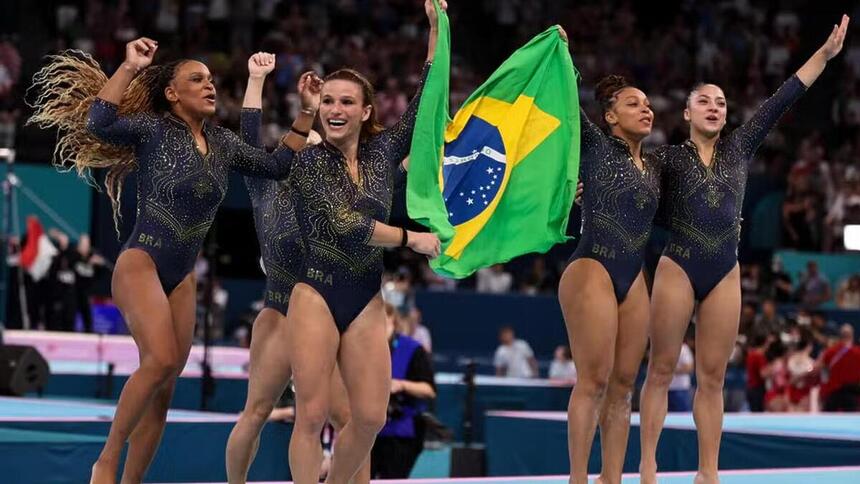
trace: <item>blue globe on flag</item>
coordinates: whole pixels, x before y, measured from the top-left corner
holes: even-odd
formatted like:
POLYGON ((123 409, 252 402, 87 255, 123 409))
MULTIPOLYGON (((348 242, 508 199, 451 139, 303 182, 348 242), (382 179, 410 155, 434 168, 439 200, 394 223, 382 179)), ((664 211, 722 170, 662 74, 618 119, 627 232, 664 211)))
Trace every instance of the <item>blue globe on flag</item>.
POLYGON ((455 140, 445 144, 444 151, 442 173, 444 186, 443 196, 451 225, 457 226, 474 218, 487 208, 498 194, 506 172, 506 154, 504 144, 499 129, 473 114, 460 134, 455 140))

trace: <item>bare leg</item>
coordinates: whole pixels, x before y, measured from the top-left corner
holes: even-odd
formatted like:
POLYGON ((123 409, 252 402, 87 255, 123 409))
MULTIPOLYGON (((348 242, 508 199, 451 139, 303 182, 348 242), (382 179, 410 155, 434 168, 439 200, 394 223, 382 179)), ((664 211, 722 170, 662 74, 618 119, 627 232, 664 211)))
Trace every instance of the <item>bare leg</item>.
POLYGON ((738 332, 741 300, 739 268, 737 266, 712 290, 699 306, 696 329, 696 364, 697 386, 694 400, 693 411, 698 433, 699 461, 699 469, 695 480, 695 484, 715 484, 719 483, 718 472, 718 459, 723 417, 723 389, 727 364, 734 347, 738 332))
POLYGON ((140 352, 140 366, 128 379, 121 393, 109 434, 101 453, 93 468, 91 482, 95 484, 114 483, 121 453, 125 443, 145 413, 159 389, 182 370, 181 349, 176 346, 175 328, 172 318, 171 307, 159 281, 154 263, 145 252, 135 249, 130 249, 123 252, 117 261, 112 283, 114 300, 121 311, 140 352))
POLYGON ((284 349, 289 339, 286 324, 286 318, 274 309, 264 308, 259 314, 254 323, 250 348, 249 384, 246 404, 229 437, 226 450, 226 461, 228 480, 230 484, 246 483, 249 469, 259 446, 260 434, 276 403, 283 393, 290 377, 290 364, 288 354, 284 349))
POLYGON ((595 484, 621 484, 630 426, 631 400, 636 380, 648 340, 648 323, 650 308, 648 293, 642 273, 639 274, 619 308, 619 326, 615 349, 615 360, 605 400, 601 409, 599 422, 601 435, 602 467, 600 476, 595 484))
MULTIPOLYGON (((129 438, 129 449, 123 471, 122 484, 132 484, 142 482, 159 446, 166 423, 166 419, 176 384, 177 375, 168 381, 159 389, 145 413, 129 438)), ((177 346, 180 350, 183 368, 187 360, 192 344, 194 327, 196 322, 196 282, 193 275, 188 275, 172 293, 168 298, 174 323, 174 338, 177 346)))
POLYGON ((334 321, 324 300, 314 289, 300 282, 292 291, 287 318, 289 335, 287 349, 290 356, 296 390, 296 417, 290 443, 289 458, 292 476, 296 484, 318 484, 322 459, 322 451, 319 437, 329 412, 330 385, 322 383, 328 382, 335 367, 340 337, 334 321))
POLYGON ((593 259, 578 259, 569 265, 562 276, 559 286, 559 299, 567 328, 577 373, 577 382, 572 392, 568 408, 568 441, 571 470, 570 484, 586 484, 589 458, 599 415, 599 409, 605 396, 613 363, 613 351, 606 350, 615 347, 618 324, 618 308, 611 279, 602 265, 593 259))
POLYGON ((651 345, 649 363, 646 380, 641 397, 641 413, 640 434, 641 450, 640 471, 642 484, 656 484, 657 463, 656 458, 656 450, 667 412, 668 404, 668 388, 673 376, 679 358, 684 336, 692 315, 695 301, 692 287, 686 274, 680 266, 669 258, 664 256, 660 260, 656 271, 651 302, 651 316, 649 324, 649 333, 651 345))
MULTIPOLYGON (((332 375, 331 392, 331 413, 330 420, 335 429, 338 434, 342 431, 349 421, 351 417, 348 395, 339 368, 336 368, 332 375)), ((367 458, 352 479, 350 484, 368 484, 370 481, 370 459, 367 458)))
POLYGON ((340 369, 349 399, 351 417, 340 433, 334 445, 331 470, 326 482, 336 484, 347 484, 367 461, 377 434, 386 423, 388 402, 391 386, 391 360, 387 339, 382 300, 377 294, 341 337, 339 356, 340 369))

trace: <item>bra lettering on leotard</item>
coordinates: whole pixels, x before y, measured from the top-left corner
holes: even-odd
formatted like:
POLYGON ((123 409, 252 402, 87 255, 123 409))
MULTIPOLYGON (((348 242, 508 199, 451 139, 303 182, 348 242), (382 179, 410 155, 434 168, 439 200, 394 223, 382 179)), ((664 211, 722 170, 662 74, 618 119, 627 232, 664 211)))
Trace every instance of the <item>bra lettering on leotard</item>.
POLYGON ((282 291, 278 291, 268 290, 267 293, 267 299, 272 302, 275 302, 281 304, 288 304, 290 294, 282 291))
POLYGON ((307 277, 312 280, 331 286, 333 285, 333 277, 331 273, 324 273, 323 271, 312 268, 309 267, 307 271, 307 277))
POLYGON ((668 252, 682 258, 686 259, 690 259, 691 252, 689 247, 685 247, 671 242, 668 245, 668 252))
POLYGON ((141 233, 138 238, 138 243, 152 247, 158 248, 162 248, 162 239, 154 237, 145 233, 141 233))
POLYGON ((614 248, 595 243, 593 243, 591 253, 609 259, 616 259, 616 251, 614 248))

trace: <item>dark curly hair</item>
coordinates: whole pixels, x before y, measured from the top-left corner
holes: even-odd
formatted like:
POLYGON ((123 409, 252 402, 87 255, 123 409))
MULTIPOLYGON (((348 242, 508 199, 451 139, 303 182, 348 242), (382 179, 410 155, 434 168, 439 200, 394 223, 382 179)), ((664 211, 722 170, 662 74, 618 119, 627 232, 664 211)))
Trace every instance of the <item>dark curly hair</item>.
POLYGON ((617 99, 617 94, 623 89, 629 87, 634 87, 624 76, 618 75, 609 75, 602 78, 597 84, 595 88, 595 98, 600 104, 605 112, 608 112, 612 107, 617 99))

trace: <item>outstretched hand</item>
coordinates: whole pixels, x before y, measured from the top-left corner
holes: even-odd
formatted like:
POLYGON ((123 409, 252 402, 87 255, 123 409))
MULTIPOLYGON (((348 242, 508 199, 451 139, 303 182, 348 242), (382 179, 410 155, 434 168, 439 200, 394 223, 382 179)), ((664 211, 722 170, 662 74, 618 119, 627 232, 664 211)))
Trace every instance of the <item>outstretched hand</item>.
POLYGON ((270 53, 262 52, 257 52, 250 57, 248 61, 249 77, 264 77, 274 70, 276 63, 275 55, 270 53))
POLYGON ((828 38, 822 46, 820 50, 828 61, 837 55, 842 49, 850 18, 846 15, 842 15, 840 24, 834 26, 828 38))
MULTIPOLYGON (((424 3, 426 15, 427 15, 431 28, 436 28, 438 24, 438 17, 433 0, 425 0, 424 3)), ((446 0, 440 0, 440 6, 443 11, 447 11, 448 4, 446 0)))

